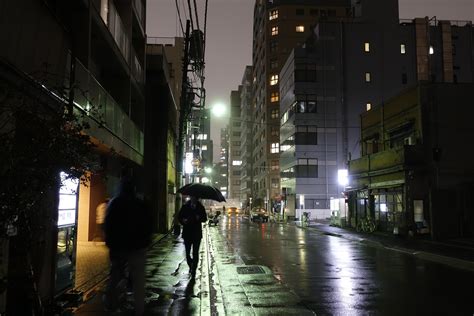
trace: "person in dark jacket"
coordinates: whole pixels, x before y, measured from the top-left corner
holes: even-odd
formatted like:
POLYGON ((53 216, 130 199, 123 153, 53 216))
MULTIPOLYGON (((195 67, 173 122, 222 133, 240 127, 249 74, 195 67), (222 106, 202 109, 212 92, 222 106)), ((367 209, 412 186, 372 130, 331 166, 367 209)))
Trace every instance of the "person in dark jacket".
POLYGON ((150 244, 152 231, 151 222, 151 215, 149 210, 143 201, 136 197, 135 192, 135 188, 130 178, 124 177, 121 181, 118 195, 109 202, 106 212, 105 223, 105 238, 106 244, 109 248, 109 253, 111 265, 110 272, 110 278, 105 297, 106 307, 111 310, 118 308, 119 298, 120 294, 118 289, 120 281, 125 278, 125 270, 128 264, 128 269, 132 283, 135 305, 135 315, 143 315, 144 311, 145 283, 145 264, 146 248, 150 244))
POLYGON ((183 227, 182 232, 182 237, 184 241, 186 254, 186 259, 192 275, 194 277, 198 266, 199 258, 199 249, 202 237, 202 228, 201 223, 208 221, 204 206, 200 202, 198 198, 191 196, 189 201, 184 204, 181 208, 178 215, 178 219, 183 227), (192 258, 191 255, 191 249, 192 251, 192 258))

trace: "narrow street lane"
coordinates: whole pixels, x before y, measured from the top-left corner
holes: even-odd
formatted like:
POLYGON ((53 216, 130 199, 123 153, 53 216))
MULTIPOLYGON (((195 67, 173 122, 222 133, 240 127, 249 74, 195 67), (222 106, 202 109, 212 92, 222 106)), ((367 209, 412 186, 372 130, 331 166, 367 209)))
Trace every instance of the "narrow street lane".
MULTIPOLYGON (((370 246, 337 237, 324 235, 311 228, 300 228, 290 224, 264 223, 253 223, 244 217, 222 217, 220 226, 208 228, 213 250, 226 248, 226 262, 252 266, 266 266, 288 291, 295 293, 295 302, 299 308, 311 310, 319 315, 360 315, 371 314, 394 315, 413 315, 418 314, 471 315, 474 311, 474 302, 472 298, 474 279, 474 273, 456 269, 443 265, 418 259, 408 254, 370 246)), ((230 290, 224 284, 231 274, 220 275, 222 292, 230 290)), ((271 291, 260 294, 264 297, 273 295, 278 298, 278 294, 271 291)), ((210 255, 222 259, 223 252, 210 255)))

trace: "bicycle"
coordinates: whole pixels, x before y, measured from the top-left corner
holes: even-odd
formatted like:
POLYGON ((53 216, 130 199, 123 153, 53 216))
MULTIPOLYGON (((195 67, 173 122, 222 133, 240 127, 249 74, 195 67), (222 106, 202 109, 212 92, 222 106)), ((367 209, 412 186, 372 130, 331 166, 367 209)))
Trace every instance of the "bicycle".
POLYGON ((307 227, 309 224, 309 213, 307 212, 303 212, 302 217, 302 225, 303 227, 307 227))
POLYGON ((361 219, 357 224, 356 228, 357 232, 373 233, 376 229, 376 225, 373 219, 369 216, 366 217, 361 219))

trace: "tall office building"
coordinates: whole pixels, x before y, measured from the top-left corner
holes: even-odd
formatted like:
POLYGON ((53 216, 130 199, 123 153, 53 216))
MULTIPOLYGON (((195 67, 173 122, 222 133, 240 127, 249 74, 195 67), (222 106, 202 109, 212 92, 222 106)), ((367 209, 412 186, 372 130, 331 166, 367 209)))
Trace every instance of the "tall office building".
POLYGON ((254 184, 253 193, 255 198, 261 200, 261 204, 269 209, 281 199, 280 190, 280 172, 279 168, 280 150, 280 95, 279 79, 280 71, 293 47, 301 46, 312 31, 314 26, 318 20, 323 19, 336 21, 350 14, 350 0, 319 1, 303 0, 277 0, 271 1, 257 0, 254 9, 253 44, 253 76, 252 80, 254 91, 252 99, 253 117, 252 131, 253 139, 253 176, 254 184))

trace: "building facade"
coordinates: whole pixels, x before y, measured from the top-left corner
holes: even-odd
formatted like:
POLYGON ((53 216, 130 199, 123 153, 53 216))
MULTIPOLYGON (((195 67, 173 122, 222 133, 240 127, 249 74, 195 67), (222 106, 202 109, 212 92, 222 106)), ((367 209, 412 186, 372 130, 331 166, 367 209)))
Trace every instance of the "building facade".
POLYGON ((219 158, 218 162, 214 164, 213 174, 214 184, 220 190, 224 197, 228 198, 229 196, 228 192, 229 192, 228 164, 229 141, 228 128, 222 128, 220 132, 220 151, 219 158))
POLYGON ((400 20, 398 14, 398 1, 380 1, 365 0, 353 3, 350 16, 336 22, 320 18, 304 48, 296 48, 289 56, 280 74, 281 114, 281 148, 282 188, 291 188, 285 197, 290 200, 288 207, 298 209, 303 205, 305 209, 331 209, 331 199, 340 198, 343 188, 338 181, 340 173, 347 169, 347 162, 360 156, 360 114, 370 110, 376 104, 382 104, 405 89, 423 81, 452 83, 473 82, 472 22, 463 21, 441 21, 426 18, 410 20, 400 20), (312 170, 313 175, 303 174, 295 169, 312 170))
POLYGON ((194 182, 207 182, 209 178, 206 175, 206 168, 213 168, 213 142, 210 137, 211 137, 210 121, 211 115, 210 110, 208 109, 193 108, 187 124, 187 135, 185 151, 186 153, 186 164, 188 169, 187 174, 187 183, 194 182))
POLYGON ((242 86, 239 86, 238 90, 231 91, 230 100, 230 119, 228 127, 229 137, 228 167, 229 189, 229 198, 239 200, 241 199, 241 176, 242 172, 241 141, 242 128, 241 115, 241 96, 242 86))
POLYGON ((177 185, 176 176, 176 146, 178 135, 178 119, 179 103, 181 92, 181 73, 184 48, 184 38, 163 39, 159 38, 148 38, 146 52, 146 102, 145 147, 145 157, 144 163, 145 171, 145 195, 152 209, 157 232, 166 233, 172 228, 174 217, 177 185))
MULTIPOLYGON (((144 129, 145 113, 145 84, 146 2, 141 0, 126 2, 107 0, 84 2, 67 2, 22 0, 18 1, 2 1, 0 16, 2 22, 0 58, 1 84, 7 86, 8 93, 16 93, 22 98, 27 96, 39 104, 38 120, 67 103, 73 113, 86 116, 90 128, 84 130, 95 145, 93 164, 96 166, 87 181, 73 183, 79 188, 65 193, 59 182, 57 191, 45 193, 43 221, 35 225, 38 235, 32 240, 31 251, 21 245, 20 238, 11 238, 10 243, 10 267, 14 267, 9 272, 7 295, 6 309, 9 314, 26 315, 39 306, 33 306, 24 297, 34 297, 40 300, 43 306, 48 306, 54 298, 75 286, 75 274, 79 243, 92 241, 100 230, 96 220, 98 207, 108 197, 113 196, 124 166, 137 181, 137 191, 143 192, 144 129), (35 285, 26 284, 22 275, 28 275, 32 268, 35 285), (76 203, 70 203, 65 209, 62 198, 67 199, 66 194, 70 199, 74 194, 76 203), (37 293, 27 292, 34 287, 37 293), (30 267, 24 258, 30 258, 30 267)), ((26 116, 12 124, 17 131, 35 127, 22 124, 26 116)), ((59 173, 63 169, 59 166, 55 174, 48 174, 52 179, 65 180, 59 173)), ((37 168, 53 166, 49 163, 37 168)))
POLYGON ((350 161, 349 168, 351 183, 348 189, 349 221, 354 228, 365 218, 370 217, 375 223, 378 230, 403 235, 415 235, 430 234, 433 239, 468 237, 474 237, 474 214, 469 206, 469 196, 474 184, 474 169, 471 162, 472 146, 467 145, 465 141, 473 135, 470 119, 473 110, 470 105, 473 95, 473 83, 424 83, 408 89, 397 96, 361 115, 361 135, 362 143, 361 158, 350 161))
POLYGON ((262 205, 269 209, 281 200, 280 173, 279 165, 280 155, 280 72, 288 56, 293 48, 303 45, 319 18, 336 19, 347 16, 350 6, 349 1, 287 1, 282 0, 268 1, 257 0, 255 4, 254 11, 253 42, 253 84, 254 90, 252 99, 253 115, 253 167, 254 186, 253 190, 255 198, 263 201, 262 205))
POLYGON ((240 169, 241 173, 240 178, 240 199, 244 209, 251 205, 251 201, 254 197, 253 192, 253 161, 252 157, 253 149, 253 134, 254 124, 252 103, 253 83, 252 77, 253 71, 252 66, 246 66, 241 84, 241 92, 240 99, 241 103, 240 108, 240 120, 233 120, 231 117, 231 121, 240 124, 241 128, 240 151, 242 164, 240 169))

